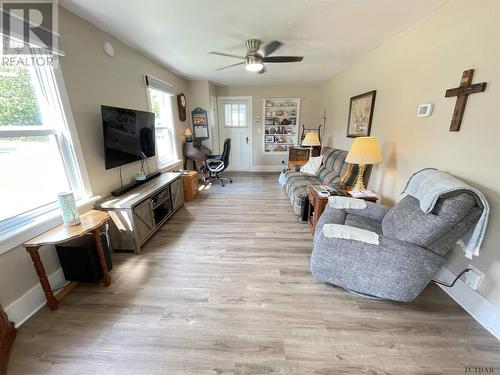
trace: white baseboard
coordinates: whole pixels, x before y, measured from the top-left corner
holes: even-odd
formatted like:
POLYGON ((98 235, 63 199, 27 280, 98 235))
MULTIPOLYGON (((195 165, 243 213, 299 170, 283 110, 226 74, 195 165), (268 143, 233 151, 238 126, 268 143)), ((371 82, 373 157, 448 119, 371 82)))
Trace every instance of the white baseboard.
MULTIPOLYGON (((466 285, 460 278, 451 289, 437 284, 485 328, 499 340, 500 340, 500 310, 488 301, 480 294, 466 285)), ((444 266, 435 278, 441 280, 452 281, 456 276, 444 266)))
POLYGON ((288 166, 276 165, 254 165, 251 167, 251 171, 254 172, 279 172, 288 166))
MULTIPOLYGON (((45 305, 46 301, 45 295, 41 286, 38 282, 37 285, 32 288, 22 296, 8 306, 7 306, 5 310, 10 320, 14 322, 17 328, 21 325, 45 305)), ((59 269, 47 277, 52 288, 55 289, 64 286, 67 282, 65 279, 62 268, 59 269)))

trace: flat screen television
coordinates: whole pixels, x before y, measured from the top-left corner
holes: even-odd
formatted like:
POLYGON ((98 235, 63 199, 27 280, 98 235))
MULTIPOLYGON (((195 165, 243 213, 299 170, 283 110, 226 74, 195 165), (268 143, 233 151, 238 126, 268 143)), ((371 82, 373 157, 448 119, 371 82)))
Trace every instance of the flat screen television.
POLYGON ((142 160, 155 155, 155 117, 154 113, 129 109, 107 106, 101 106, 101 110, 104 140, 105 158, 105 166, 106 170, 124 165, 130 163, 142 160))

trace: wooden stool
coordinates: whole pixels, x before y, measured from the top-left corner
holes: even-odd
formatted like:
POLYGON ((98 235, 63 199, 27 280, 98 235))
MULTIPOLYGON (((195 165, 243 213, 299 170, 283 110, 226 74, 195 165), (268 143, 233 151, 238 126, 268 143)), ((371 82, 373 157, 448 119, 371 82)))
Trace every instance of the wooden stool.
POLYGON ((189 201, 194 200, 198 193, 198 173, 195 171, 190 171, 182 175, 184 194, 184 199, 185 201, 189 201))

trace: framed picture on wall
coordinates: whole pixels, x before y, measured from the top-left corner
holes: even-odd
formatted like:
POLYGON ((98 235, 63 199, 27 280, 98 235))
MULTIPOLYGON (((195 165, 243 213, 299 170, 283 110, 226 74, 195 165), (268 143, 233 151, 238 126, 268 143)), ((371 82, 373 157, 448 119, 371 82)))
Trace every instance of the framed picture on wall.
POLYGON ((369 136, 371 132, 371 128, 374 108, 376 93, 376 89, 350 98, 349 116, 347 130, 347 137, 353 138, 363 136, 369 136))

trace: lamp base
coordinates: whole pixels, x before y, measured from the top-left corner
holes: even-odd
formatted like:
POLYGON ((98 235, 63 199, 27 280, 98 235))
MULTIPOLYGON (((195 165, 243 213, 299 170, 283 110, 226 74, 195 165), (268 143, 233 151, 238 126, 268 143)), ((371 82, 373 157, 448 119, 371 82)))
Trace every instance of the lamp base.
POLYGON ((363 164, 359 164, 358 167, 359 168, 358 173, 354 186, 353 185, 353 190, 358 191, 364 190, 366 189, 365 187, 363 178, 366 167, 367 166, 363 164))

